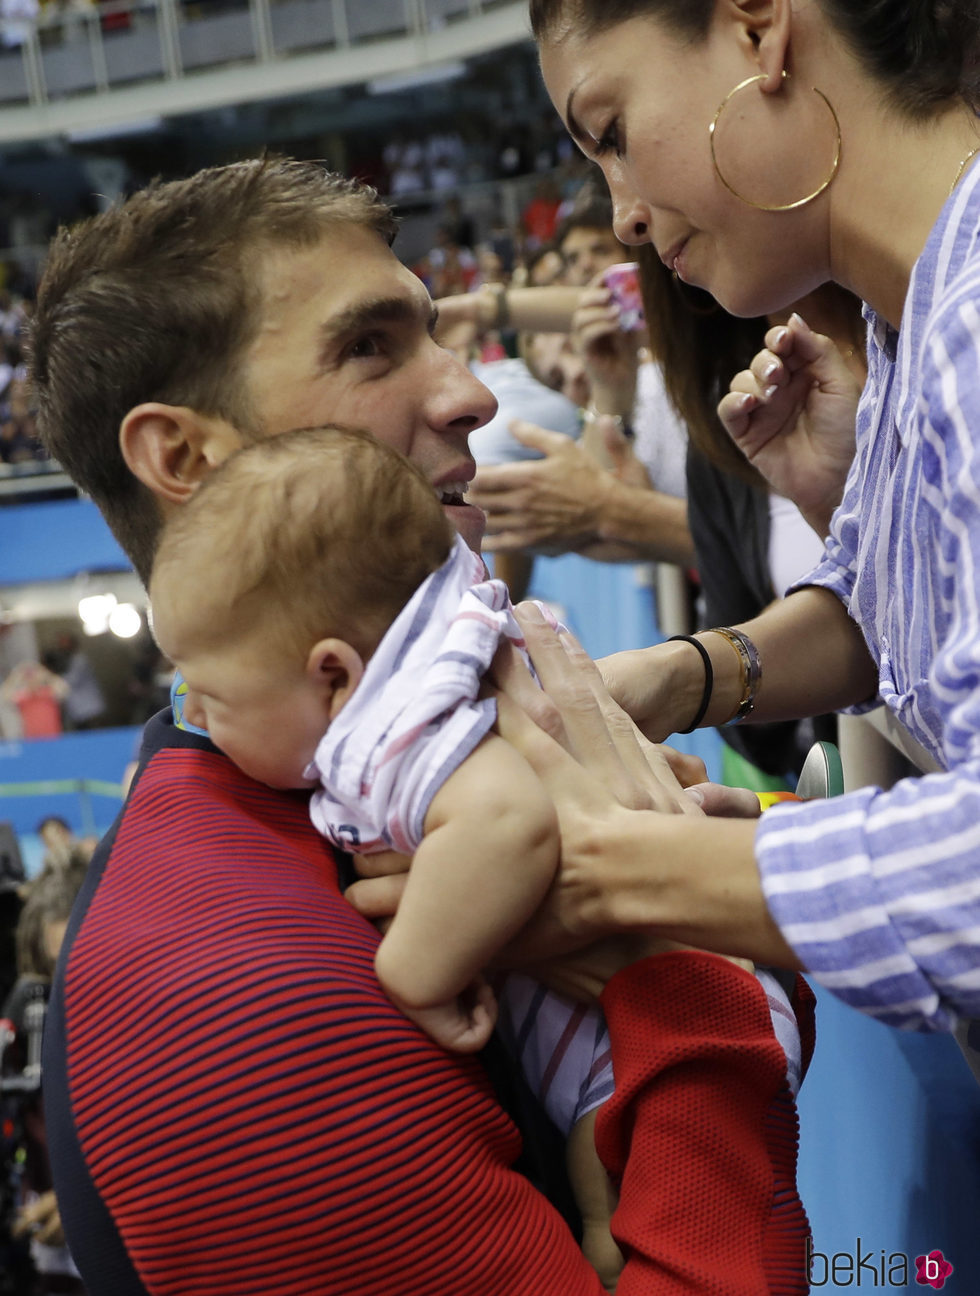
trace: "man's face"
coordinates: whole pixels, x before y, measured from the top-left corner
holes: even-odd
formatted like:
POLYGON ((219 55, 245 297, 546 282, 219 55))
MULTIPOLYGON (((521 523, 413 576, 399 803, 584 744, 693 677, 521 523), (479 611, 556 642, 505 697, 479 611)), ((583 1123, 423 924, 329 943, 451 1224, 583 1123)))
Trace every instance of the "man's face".
POLYGON ((420 469, 443 499, 446 515, 471 549, 478 550, 486 521, 481 511, 465 503, 463 494, 476 469, 468 449, 468 434, 491 419, 496 410, 496 399, 453 355, 436 344, 430 333, 434 322, 432 303, 422 283, 399 262, 377 233, 351 224, 332 229, 315 248, 273 250, 261 256, 260 272, 264 306, 258 333, 245 352, 243 368, 253 420, 263 435, 331 423, 362 428, 399 451, 420 469))
POLYGON ((575 286, 583 286, 591 282, 599 273, 613 265, 629 259, 627 252, 616 236, 612 228, 604 229, 578 227, 570 230, 562 241, 560 250, 564 260, 563 282, 575 286))
POLYGON ((586 407, 591 401, 591 382, 582 357, 567 334, 537 333, 531 339, 527 356, 527 364, 533 375, 546 386, 561 393, 574 404, 580 407, 586 407))

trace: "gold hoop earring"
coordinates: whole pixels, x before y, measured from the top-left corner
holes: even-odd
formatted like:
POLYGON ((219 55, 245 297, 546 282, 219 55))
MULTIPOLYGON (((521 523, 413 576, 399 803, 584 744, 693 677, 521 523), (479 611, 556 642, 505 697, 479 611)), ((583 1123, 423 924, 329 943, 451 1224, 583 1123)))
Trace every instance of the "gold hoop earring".
MULTIPOLYGON (((765 74, 756 74, 744 80, 733 88, 720 104, 709 127, 709 138, 712 161, 716 174, 723 185, 740 201, 753 208, 767 212, 784 212, 800 208, 810 203, 828 188, 836 176, 840 161, 842 145, 840 123, 834 108, 825 94, 816 87, 810 87, 825 104, 833 123, 835 135, 835 149, 829 175, 817 188, 803 198, 784 204, 766 204, 753 201, 737 190, 722 173, 716 151, 716 129, 723 113, 735 96, 747 88, 766 79, 765 74)), ((782 75, 783 82, 789 79, 789 73, 783 70, 782 75)))

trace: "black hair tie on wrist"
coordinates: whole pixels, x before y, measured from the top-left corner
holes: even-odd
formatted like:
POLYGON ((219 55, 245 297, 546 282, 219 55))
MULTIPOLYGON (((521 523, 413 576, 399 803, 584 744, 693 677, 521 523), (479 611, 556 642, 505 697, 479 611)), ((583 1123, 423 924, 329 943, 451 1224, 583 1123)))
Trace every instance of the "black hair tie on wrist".
POLYGON ((702 659, 704 665, 705 675, 704 689, 699 707, 693 720, 688 728, 676 731, 680 734, 689 734, 699 727, 707 711, 711 699, 713 688, 713 669, 708 651, 700 641, 691 635, 680 634, 668 637, 667 642, 680 641, 688 643, 695 647, 702 659))

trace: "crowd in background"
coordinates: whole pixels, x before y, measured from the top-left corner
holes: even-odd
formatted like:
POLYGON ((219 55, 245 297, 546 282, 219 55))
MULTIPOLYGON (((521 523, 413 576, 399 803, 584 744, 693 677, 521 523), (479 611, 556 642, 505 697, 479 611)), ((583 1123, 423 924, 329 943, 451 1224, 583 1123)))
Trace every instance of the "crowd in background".
POLYGON ((35 1043, 42 1030, 49 986, 71 908, 84 879, 97 840, 77 836, 63 817, 47 816, 36 829, 45 851, 40 871, 30 881, 9 877, 0 878, 5 905, 0 906, 4 958, 0 970, 0 1018, 12 1025, 14 1038, 6 1042, 0 1029, 0 1093, 0 1296, 42 1296, 85 1292, 64 1242, 56 1199, 52 1188, 38 1073, 33 1072, 35 1043))
POLYGON ((32 298, 0 287, 0 464, 14 465, 41 460, 46 458, 37 436, 33 411, 28 393, 23 348, 25 335, 32 308, 32 298))

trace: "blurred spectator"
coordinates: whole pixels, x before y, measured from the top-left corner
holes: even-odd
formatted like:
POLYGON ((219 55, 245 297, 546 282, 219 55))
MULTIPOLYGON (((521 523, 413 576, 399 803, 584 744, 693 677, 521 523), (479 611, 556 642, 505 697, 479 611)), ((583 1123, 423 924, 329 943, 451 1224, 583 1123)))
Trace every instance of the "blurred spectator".
POLYGON ((38 461, 44 456, 35 432, 33 417, 17 418, 12 415, 0 419, 0 462, 7 464, 19 464, 38 461))
POLYGON ((81 730, 96 727, 105 713, 106 705, 104 696, 88 657, 83 652, 75 634, 63 633, 58 636, 55 647, 43 656, 44 665, 61 677, 67 688, 62 704, 64 727, 69 730, 81 730))
POLYGON ((521 282, 531 286, 548 286, 561 280, 564 272, 564 263, 561 252, 555 244, 547 243, 529 252, 525 259, 524 270, 521 282))
POLYGON ((608 197, 597 196, 588 184, 582 195, 557 231, 555 241, 563 260, 562 281, 569 284, 583 286, 591 282, 597 275, 610 266, 630 259, 630 254, 613 232, 611 207, 608 197))
POLYGON ((0 45, 9 49, 19 47, 28 40, 35 26, 39 12, 39 0, 0 0, 0 45))
POLYGON ((20 717, 22 737, 30 739, 59 736, 62 732, 61 702, 68 692, 68 687, 60 677, 37 661, 23 661, 14 666, 0 687, 0 698, 14 704, 20 717))
POLYGON ((472 288, 478 287, 485 283, 506 283, 508 278, 504 260, 499 250, 492 243, 480 243, 476 249, 476 265, 477 273, 472 288))
POLYGON ((76 843, 75 834, 66 820, 59 816, 50 815, 39 821, 36 831, 47 852, 65 852, 76 843))
POLYGON ((27 299, 14 295, 8 288, 0 291, 0 335, 7 344, 21 340, 25 335, 33 304, 27 299))
POLYGON ((499 128, 497 146, 496 171, 499 178, 505 179, 525 174, 527 170, 525 149, 527 141, 527 133, 524 124, 520 122, 507 122, 499 128))
MULTIPOLYGON (((81 1293, 85 1291, 65 1244, 58 1208, 52 1187, 43 1112, 39 1092, 27 1093, 18 1099, 16 1118, 21 1134, 18 1159, 19 1199, 12 1229, 13 1237, 28 1240, 32 1271, 18 1290, 24 1296, 81 1293)), ((29 1014, 31 1004, 45 1003, 72 906, 86 875, 91 851, 77 846, 59 857, 57 863, 47 865, 31 885, 17 925, 17 956, 18 980, 3 1007, 3 1015, 12 1021, 19 1041, 33 1029, 29 1014)), ((16 1059, 22 1067, 27 1059, 22 1050, 16 1059)))
POLYGON ((151 717, 168 704, 173 670, 169 665, 150 635, 145 634, 135 649, 130 678, 127 685, 130 702, 129 723, 139 725, 146 723, 151 717))
POLYGON ((548 179, 543 179, 536 185, 534 195, 523 211, 521 217, 523 227, 530 245, 534 247, 550 242, 555 235, 558 211, 561 200, 555 181, 548 179))
POLYGON ((476 241, 476 237, 474 221, 463 209, 459 196, 455 194, 447 198, 444 205, 439 225, 447 230, 452 241, 460 247, 474 248, 476 241))
POLYGON ((421 143, 416 139, 399 136, 385 147, 383 157, 389 180, 388 186, 390 195, 395 198, 405 194, 423 191, 427 186, 424 151, 421 143))
POLYGON ((437 231, 437 240, 427 257, 430 276, 430 293, 436 299, 468 292, 474 285, 477 275, 477 260, 471 249, 461 247, 454 242, 451 228, 444 226, 437 231))
POLYGON ((10 348, 0 340, 0 408, 9 403, 11 385, 15 374, 15 368, 11 359, 10 348))
POLYGON ((430 164, 428 175, 430 188, 436 191, 443 192, 457 188, 459 181, 459 174, 456 166, 452 159, 445 155, 437 155, 430 164))
POLYGON ((44 459, 45 453, 37 435, 34 413, 30 404, 28 386, 19 341, 11 339, 0 345, 0 463, 15 464, 44 459))
POLYGON ((561 433, 574 439, 580 432, 579 408, 563 394, 544 385, 531 372, 523 359, 502 359, 488 363, 477 361, 471 362, 470 368, 493 393, 498 401, 498 411, 492 420, 470 434, 470 451, 479 466, 539 457, 538 453, 515 442, 509 426, 514 419, 521 419, 561 433))
POLYGON ((51 871, 62 870, 71 866, 79 859, 90 860, 98 842, 98 836, 88 835, 79 837, 63 817, 49 814, 38 825, 36 831, 45 848, 41 870, 41 874, 51 871))

